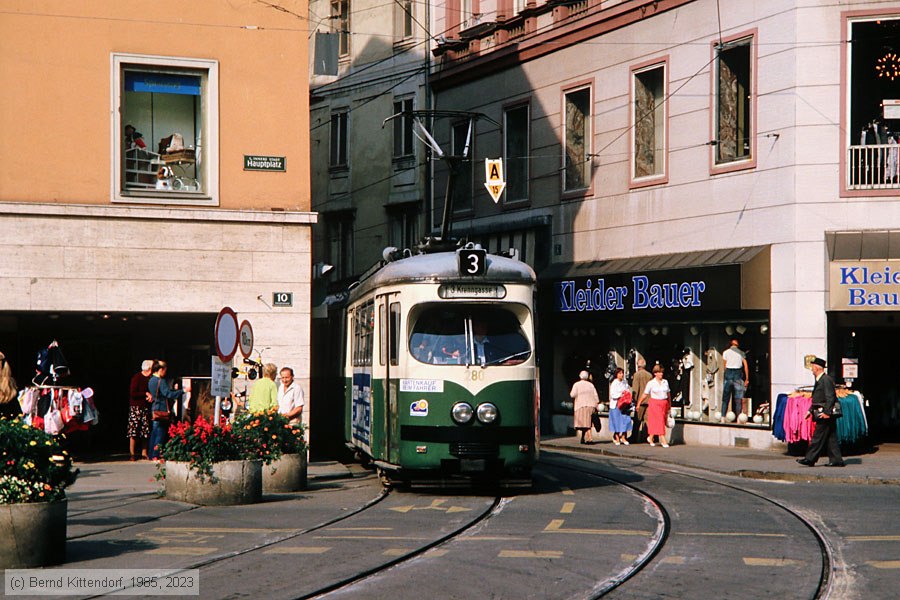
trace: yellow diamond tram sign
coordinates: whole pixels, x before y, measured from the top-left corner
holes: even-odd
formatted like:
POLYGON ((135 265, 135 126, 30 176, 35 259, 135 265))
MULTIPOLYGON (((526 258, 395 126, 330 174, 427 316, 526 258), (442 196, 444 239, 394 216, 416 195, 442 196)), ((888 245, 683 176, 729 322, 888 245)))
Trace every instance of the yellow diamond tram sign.
POLYGON ((496 159, 485 159, 485 186, 495 203, 497 203, 506 185, 503 174, 502 158, 496 159))

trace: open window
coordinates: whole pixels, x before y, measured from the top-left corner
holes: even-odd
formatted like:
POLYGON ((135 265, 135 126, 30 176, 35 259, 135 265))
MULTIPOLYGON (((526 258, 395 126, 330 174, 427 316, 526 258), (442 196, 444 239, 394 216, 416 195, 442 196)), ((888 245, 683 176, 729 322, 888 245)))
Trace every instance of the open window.
POLYGON ((113 139, 113 200, 122 201, 218 205, 218 65, 216 61, 117 54, 112 57, 113 115, 112 123, 113 139))

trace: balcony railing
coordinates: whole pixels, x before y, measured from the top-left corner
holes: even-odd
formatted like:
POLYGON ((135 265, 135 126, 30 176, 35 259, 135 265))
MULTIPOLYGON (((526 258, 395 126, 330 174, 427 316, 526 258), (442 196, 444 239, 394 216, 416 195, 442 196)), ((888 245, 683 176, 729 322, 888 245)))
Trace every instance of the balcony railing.
POLYGON ((848 189, 859 190, 900 189, 900 173, 898 173, 898 158, 900 158, 900 145, 894 143, 888 144, 857 146, 850 146, 848 150, 848 189))

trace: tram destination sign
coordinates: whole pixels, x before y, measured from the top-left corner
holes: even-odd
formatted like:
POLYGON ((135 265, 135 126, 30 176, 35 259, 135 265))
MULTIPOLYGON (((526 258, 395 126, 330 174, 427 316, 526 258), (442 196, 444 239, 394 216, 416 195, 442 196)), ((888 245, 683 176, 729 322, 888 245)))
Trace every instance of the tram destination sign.
POLYGON ((503 299, 506 295, 506 289, 504 285, 482 284, 451 283, 440 285, 438 289, 439 298, 446 299, 472 298, 477 299, 503 299))
POLYGON ((282 172, 286 171, 286 157, 274 156, 244 155, 244 170, 255 171, 271 171, 282 172))

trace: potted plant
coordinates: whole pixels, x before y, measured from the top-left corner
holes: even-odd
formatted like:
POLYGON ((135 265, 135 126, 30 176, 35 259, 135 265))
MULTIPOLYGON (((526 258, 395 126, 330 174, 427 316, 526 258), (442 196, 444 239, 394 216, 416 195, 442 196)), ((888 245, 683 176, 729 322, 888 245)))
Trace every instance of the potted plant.
POLYGON ((237 416, 234 423, 234 431, 244 442, 247 455, 254 454, 263 461, 263 491, 272 493, 291 492, 306 488, 307 477, 307 447, 304 437, 304 428, 302 424, 292 424, 286 416, 274 410, 262 413, 243 413, 237 416))
POLYGON ((0 568, 28 568, 62 563, 65 559, 67 505, 65 489, 76 480, 78 473, 66 451, 61 447, 59 439, 27 424, 23 419, 0 419, 0 568))
POLYGON ((165 494, 168 499, 204 505, 225 505, 254 503, 260 500, 262 491, 262 461, 253 453, 248 452, 246 442, 237 435, 227 420, 216 426, 201 416, 192 423, 182 422, 172 424, 169 429, 169 438, 162 450, 164 465, 161 475, 165 482, 165 494))

